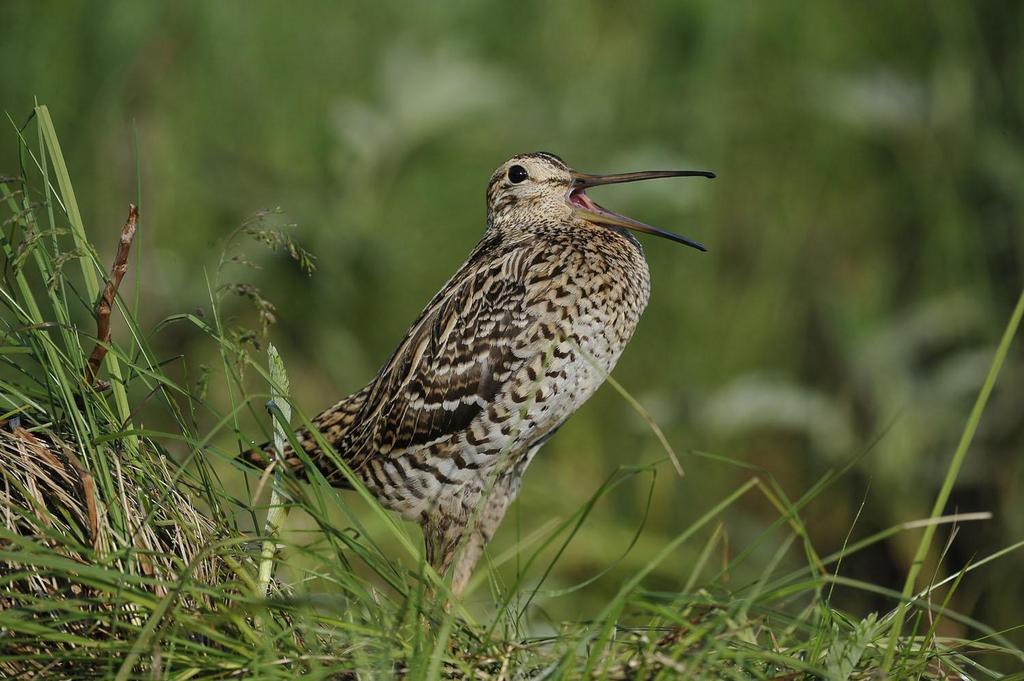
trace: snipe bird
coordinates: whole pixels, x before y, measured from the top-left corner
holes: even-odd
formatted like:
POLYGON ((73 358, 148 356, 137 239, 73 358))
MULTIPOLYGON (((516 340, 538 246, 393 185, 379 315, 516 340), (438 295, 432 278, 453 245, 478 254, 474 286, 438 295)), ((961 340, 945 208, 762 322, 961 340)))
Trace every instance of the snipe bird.
MULTIPOLYGON (((540 152, 515 156, 497 168, 487 187, 487 230, 466 261, 424 308, 387 362, 368 385, 319 414, 312 423, 381 504, 422 525, 428 562, 443 576, 453 568, 451 590, 458 595, 519 490, 524 473, 539 449, 605 380, 632 335, 649 298, 649 273, 641 245, 629 230, 657 235, 704 251, 701 244, 613 212, 595 203, 585 191, 593 186, 681 176, 715 177, 707 171, 650 171, 598 176, 577 172, 553 154, 540 152)), ((306 429, 296 434, 307 458, 334 487, 348 487, 348 479, 306 429)), ((303 458, 289 448, 277 455, 269 444, 243 455, 251 463, 264 468, 276 457, 299 476, 307 475, 303 458)))

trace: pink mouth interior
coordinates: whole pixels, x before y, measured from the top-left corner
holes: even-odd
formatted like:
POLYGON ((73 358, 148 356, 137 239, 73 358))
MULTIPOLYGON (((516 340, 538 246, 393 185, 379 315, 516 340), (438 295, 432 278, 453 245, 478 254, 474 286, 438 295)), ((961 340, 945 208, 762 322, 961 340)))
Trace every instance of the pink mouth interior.
POLYGON ((603 210, 594 202, 590 198, 586 193, 584 189, 574 189, 569 194, 568 199, 570 203, 578 207, 594 212, 600 212, 603 210))

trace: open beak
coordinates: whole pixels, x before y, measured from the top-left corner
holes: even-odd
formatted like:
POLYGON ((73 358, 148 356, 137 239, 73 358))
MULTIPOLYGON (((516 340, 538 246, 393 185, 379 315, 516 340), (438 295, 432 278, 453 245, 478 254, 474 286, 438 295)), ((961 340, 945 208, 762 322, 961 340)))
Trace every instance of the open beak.
POLYGON ((605 175, 594 175, 572 171, 573 185, 567 196, 567 201, 576 214, 591 222, 625 228, 666 238, 706 252, 706 249, 702 244, 673 233, 640 222, 606 209, 595 203, 585 192, 585 188, 602 185, 633 182, 657 178, 698 176, 711 179, 715 177, 714 173, 707 171, 650 171, 605 175))

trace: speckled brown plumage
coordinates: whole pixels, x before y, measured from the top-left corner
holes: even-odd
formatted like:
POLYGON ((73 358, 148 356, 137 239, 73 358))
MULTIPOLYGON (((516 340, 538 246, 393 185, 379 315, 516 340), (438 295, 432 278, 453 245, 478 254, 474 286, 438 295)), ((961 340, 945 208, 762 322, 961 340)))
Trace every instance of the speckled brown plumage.
MULTIPOLYGON (((657 231, 596 206, 583 191, 591 185, 690 173, 672 172, 599 177, 574 172, 551 153, 517 155, 498 168, 487 187, 487 231, 462 266, 428 304, 382 369, 367 386, 318 415, 313 424, 383 505, 423 524, 428 560, 443 575, 456 561, 451 588, 458 594, 519 489, 522 476, 539 447, 600 387, 629 341, 649 298, 649 273, 640 244, 624 227, 657 231)), ((333 486, 346 487, 347 479, 305 429, 296 435, 311 460, 333 486)), ((289 449, 281 459, 299 475, 306 475, 301 457, 289 449)), ((266 448, 245 454, 250 462, 263 467, 273 455, 266 448)))

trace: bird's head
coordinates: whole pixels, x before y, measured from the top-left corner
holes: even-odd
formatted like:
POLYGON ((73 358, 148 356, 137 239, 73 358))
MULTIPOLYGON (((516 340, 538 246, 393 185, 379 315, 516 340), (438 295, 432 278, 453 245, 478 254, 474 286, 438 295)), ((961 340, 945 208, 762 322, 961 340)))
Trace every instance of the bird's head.
POLYGON ((587 188, 599 185, 631 182, 666 177, 695 176, 714 178, 714 173, 707 171, 646 171, 607 175, 593 175, 576 171, 567 166, 559 157, 544 151, 514 156, 499 167, 492 176, 487 191, 488 223, 492 228, 509 229, 524 225, 549 224, 553 221, 564 224, 580 220, 607 227, 628 229, 660 236, 702 250, 706 250, 701 244, 678 235, 634 220, 604 208, 593 201, 586 193, 587 188))

